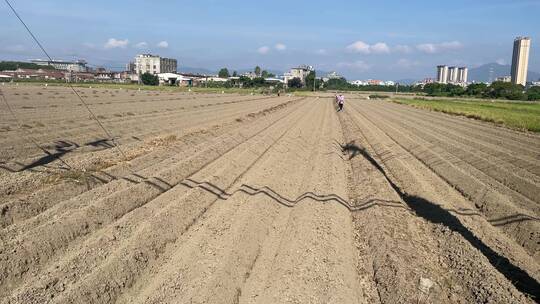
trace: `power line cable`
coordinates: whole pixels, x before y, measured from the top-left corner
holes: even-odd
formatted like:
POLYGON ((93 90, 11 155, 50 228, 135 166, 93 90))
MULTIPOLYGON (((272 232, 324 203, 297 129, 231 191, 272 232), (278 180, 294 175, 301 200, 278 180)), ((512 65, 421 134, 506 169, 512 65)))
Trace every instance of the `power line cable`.
MULTIPOLYGON (((117 143, 115 139, 109 131, 105 127, 93 112, 88 105, 72 85, 68 82, 69 87, 85 107, 87 111, 91 114, 92 118, 97 122, 100 127, 111 140, 114 145, 127 162, 128 160, 126 155, 117 143)), ((8 0, 4 0, 10 8, 17 18, 22 24, 39 47, 50 61, 53 61, 52 57, 48 53, 33 33, 20 16, 8 0)))
MULTIPOLYGON (((28 130, 25 129, 22 124, 21 121, 15 113, 10 105, 7 100, 7 99, 3 93, 2 89, 0 87, 0 96, 5 104, 8 110, 12 116, 15 120, 20 130, 21 129, 27 135, 26 139, 40 150, 50 156, 52 155, 49 151, 41 146, 33 137, 28 130)), ((57 158, 65 165, 69 168, 71 169, 73 168, 60 157, 57 158)))

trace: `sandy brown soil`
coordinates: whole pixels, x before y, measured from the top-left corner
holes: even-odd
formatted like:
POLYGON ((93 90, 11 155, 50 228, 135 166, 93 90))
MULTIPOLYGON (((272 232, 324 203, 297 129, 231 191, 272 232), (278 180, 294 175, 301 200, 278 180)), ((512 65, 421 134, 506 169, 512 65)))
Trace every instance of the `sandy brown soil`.
POLYGON ((540 218, 540 138, 478 122, 385 102, 349 99, 344 112, 337 113, 331 98, 175 93, 93 89, 79 89, 128 157, 124 159, 84 110, 64 87, 6 86, 1 88, 26 128, 21 131, 4 106, 0 106, 1 153, 0 176, 0 303, 534 303, 540 294, 540 218), (29 134, 48 151, 47 155, 28 141, 29 134))

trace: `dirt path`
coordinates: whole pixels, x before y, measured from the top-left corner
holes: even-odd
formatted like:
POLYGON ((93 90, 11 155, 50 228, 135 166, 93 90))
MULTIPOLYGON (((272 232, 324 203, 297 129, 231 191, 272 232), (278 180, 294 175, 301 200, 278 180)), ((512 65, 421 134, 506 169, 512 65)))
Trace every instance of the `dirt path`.
MULTIPOLYGON (((538 138, 504 130, 490 130, 486 125, 388 103, 349 101, 344 112, 336 113, 332 100, 325 98, 231 96, 109 91, 86 89, 85 95, 96 96, 95 105, 127 112, 133 104, 141 105, 139 117, 117 117, 108 121, 126 136, 136 134, 143 139, 121 142, 132 160, 125 164, 113 149, 80 149, 64 156, 65 161, 89 171, 59 169, 59 159, 27 170, 1 173, 2 189, 0 244, 0 303, 480 303, 532 303, 539 292, 540 266, 538 262, 538 181, 537 162, 540 144, 538 138), (149 104, 163 110, 181 102, 183 108, 153 113, 149 104), (112 98, 111 104, 99 105, 99 96, 112 98), (129 129, 138 123, 147 131, 129 129), (16 187, 15 179, 26 187, 16 187)), ((19 88, 14 96, 31 96, 38 93, 59 97, 61 89, 25 91, 19 88)), ((84 139, 86 125, 72 131, 74 138, 84 139)), ((57 110, 46 103, 34 103, 36 108, 57 110)), ((5 143, 17 144, 17 139, 4 138, 5 143)), ((20 162, 33 159, 21 154, 20 162)), ((14 137, 14 130, 1 133, 14 137)), ((5 165, 13 166, 15 158, 5 165)))

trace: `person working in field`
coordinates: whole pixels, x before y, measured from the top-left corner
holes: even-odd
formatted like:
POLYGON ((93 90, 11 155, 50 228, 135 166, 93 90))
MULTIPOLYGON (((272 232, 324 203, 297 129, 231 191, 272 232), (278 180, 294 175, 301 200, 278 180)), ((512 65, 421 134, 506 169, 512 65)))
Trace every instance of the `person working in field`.
POLYGON ((340 94, 338 97, 338 112, 343 110, 345 98, 344 95, 340 94))

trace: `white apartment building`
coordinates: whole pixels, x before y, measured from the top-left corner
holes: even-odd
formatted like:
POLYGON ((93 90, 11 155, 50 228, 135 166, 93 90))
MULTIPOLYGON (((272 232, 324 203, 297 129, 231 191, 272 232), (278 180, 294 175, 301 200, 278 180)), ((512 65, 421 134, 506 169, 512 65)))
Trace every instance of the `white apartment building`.
POLYGON ((156 75, 162 73, 177 73, 177 59, 163 58, 159 56, 150 54, 140 54, 135 57, 135 69, 138 75, 148 73, 156 75))

